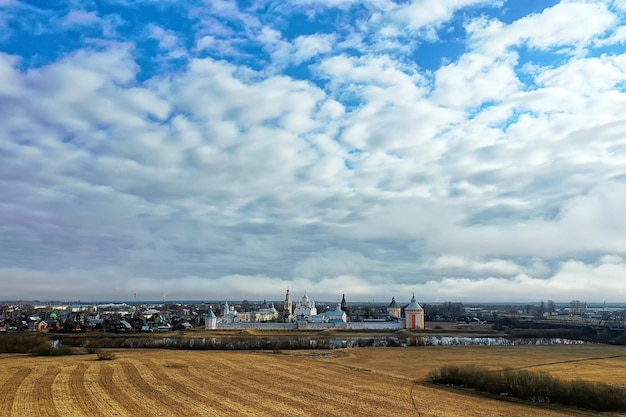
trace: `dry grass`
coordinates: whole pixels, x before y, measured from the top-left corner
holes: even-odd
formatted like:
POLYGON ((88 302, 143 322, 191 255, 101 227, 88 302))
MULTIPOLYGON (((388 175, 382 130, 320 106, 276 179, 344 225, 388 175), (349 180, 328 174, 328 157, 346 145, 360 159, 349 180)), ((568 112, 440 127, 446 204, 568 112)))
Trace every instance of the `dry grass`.
POLYGON ((563 378, 581 378, 623 384, 626 379, 626 353, 623 348, 595 345, 577 346, 459 347, 431 347, 380 349, 355 349, 335 351, 289 351, 284 353, 150 350, 117 350, 115 361, 97 361, 94 354, 58 357, 32 357, 17 355, 0 355, 0 416, 171 416, 251 415, 255 416, 369 416, 382 413, 400 416, 517 416, 536 415, 551 416, 598 415, 565 408, 539 408, 532 405, 502 401, 430 386, 421 382, 430 371, 446 364, 473 364, 495 368, 516 368, 533 367, 563 378))
POLYGON ((615 346, 587 344, 583 345, 562 345, 540 346, 529 345, 513 346, 435 346, 393 349, 376 348, 345 350, 347 356, 328 359, 332 362, 358 366, 415 379, 424 379, 429 372, 446 365, 473 365, 494 369, 522 369, 526 368, 548 372, 561 378, 597 380, 613 384, 622 384, 626 382, 626 349, 622 346, 615 346))

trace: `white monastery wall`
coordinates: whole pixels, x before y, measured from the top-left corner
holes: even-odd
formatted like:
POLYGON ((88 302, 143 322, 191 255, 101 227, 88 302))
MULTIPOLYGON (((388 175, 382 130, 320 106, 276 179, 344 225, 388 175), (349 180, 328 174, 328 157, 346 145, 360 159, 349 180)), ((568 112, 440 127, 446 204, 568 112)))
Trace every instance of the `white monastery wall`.
POLYGON ((217 323, 216 328, 222 330, 231 329, 244 330, 248 329, 253 330, 295 330, 293 329, 310 330, 341 329, 354 330, 390 330, 403 329, 405 326, 404 318, 395 322, 359 322, 337 323, 311 323, 307 322, 289 323, 217 323))

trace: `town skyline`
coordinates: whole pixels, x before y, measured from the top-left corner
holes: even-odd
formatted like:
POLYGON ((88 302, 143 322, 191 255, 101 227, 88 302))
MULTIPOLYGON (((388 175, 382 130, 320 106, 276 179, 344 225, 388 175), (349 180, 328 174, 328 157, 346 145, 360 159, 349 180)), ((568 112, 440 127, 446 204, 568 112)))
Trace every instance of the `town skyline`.
MULTIPOLYGON (((207 304, 217 307, 227 303, 238 305, 247 302, 254 305, 265 303, 275 304, 284 302, 284 295, 269 294, 261 298, 241 297, 231 297, 215 298, 211 297, 180 299, 169 299, 165 297, 151 299, 147 298, 126 298, 122 297, 98 299, 94 298, 76 299, 67 298, 51 299, 0 299, 0 304, 20 303, 49 305, 60 304, 85 305, 121 304, 138 305, 181 304, 207 304)), ((416 300, 422 304, 443 305, 441 304, 458 303, 468 305, 538 305, 542 303, 553 303, 559 306, 570 306, 574 303, 587 306, 614 308, 621 308, 626 307, 626 301, 616 300, 590 301, 583 299, 573 299, 569 300, 554 298, 520 300, 506 299, 489 301, 485 300, 460 299, 456 300, 430 300, 421 298, 415 293, 416 300)), ((292 301, 294 303, 305 295, 313 301, 327 307, 333 307, 344 299, 349 304, 369 305, 367 304, 385 305, 394 300, 400 304, 408 304, 414 295, 402 296, 393 295, 386 299, 366 298, 351 299, 349 294, 342 293, 338 296, 317 297, 317 293, 304 292, 300 295, 291 293, 292 301)))

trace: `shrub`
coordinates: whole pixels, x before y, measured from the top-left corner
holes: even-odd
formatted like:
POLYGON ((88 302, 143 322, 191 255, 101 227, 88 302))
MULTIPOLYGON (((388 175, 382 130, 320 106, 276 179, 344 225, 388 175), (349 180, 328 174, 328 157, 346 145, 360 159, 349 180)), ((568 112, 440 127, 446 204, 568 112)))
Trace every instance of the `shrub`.
POLYGON ((599 411, 626 411, 626 392, 621 388, 598 382, 592 382, 579 380, 571 381, 563 381, 544 372, 532 372, 525 370, 508 370, 494 371, 471 365, 466 366, 447 366, 431 372, 428 377, 429 381, 439 384, 467 387, 494 394, 506 393, 520 399, 529 401, 552 402, 599 411))
POLYGON ((111 360, 115 359, 115 355, 113 352, 107 351, 100 351, 97 356, 97 360, 111 360))
POLYGON ((52 349, 50 356, 58 356, 69 355, 74 354, 74 349, 70 346, 60 346, 52 349))
POLYGON ((0 335, 0 353, 28 353, 32 351, 42 344, 49 344, 48 339, 40 334, 36 333, 5 333, 0 335))
POLYGON ((88 354, 95 354, 100 353, 102 344, 98 341, 94 340, 91 340, 86 343, 85 347, 88 354))
POLYGON ((49 342, 45 342, 38 345, 29 352, 30 353, 36 356, 60 356, 72 354, 74 353, 73 348, 69 346, 60 345, 56 346, 49 342))

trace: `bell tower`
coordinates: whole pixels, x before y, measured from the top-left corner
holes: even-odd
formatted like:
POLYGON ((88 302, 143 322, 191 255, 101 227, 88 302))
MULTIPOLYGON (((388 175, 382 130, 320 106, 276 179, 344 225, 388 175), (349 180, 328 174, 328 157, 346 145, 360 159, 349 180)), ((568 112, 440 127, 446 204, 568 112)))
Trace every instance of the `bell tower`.
POLYGON ((289 289, 287 289, 283 308, 283 321, 286 322, 291 322, 293 319, 293 315, 291 295, 290 294, 289 289))

